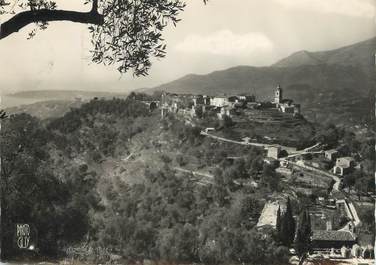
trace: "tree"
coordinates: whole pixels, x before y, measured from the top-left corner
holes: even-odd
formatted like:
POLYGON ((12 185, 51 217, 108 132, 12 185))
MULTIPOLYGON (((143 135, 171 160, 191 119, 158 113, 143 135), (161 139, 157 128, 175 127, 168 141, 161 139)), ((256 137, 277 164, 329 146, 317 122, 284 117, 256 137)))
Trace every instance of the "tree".
POLYGON ((234 124, 234 123, 231 117, 230 117, 226 115, 223 117, 223 127, 225 128, 229 128, 233 126, 234 124))
POLYGON ((201 119, 202 117, 203 119, 204 113, 203 108, 200 106, 196 106, 195 109, 196 116, 201 119))
POLYGON ((352 173, 348 174, 346 174, 343 179, 343 181, 344 187, 348 187, 348 192, 350 192, 350 188, 353 186, 354 186, 356 179, 354 174, 352 173))
POLYGON ((267 185, 270 189, 271 191, 275 191, 279 189, 280 177, 275 171, 275 167, 271 166, 272 165, 265 164, 263 168, 262 178, 262 182, 267 185))
POLYGON ((295 232, 295 219, 294 219, 291 205, 290 198, 288 197, 286 206, 286 210, 283 215, 281 219, 280 237, 279 237, 283 245, 290 247, 294 240, 295 232))
POLYGON ((281 210, 279 205, 277 212, 276 225, 277 236, 279 237, 281 233, 281 210))
POLYGON ((179 166, 185 166, 187 164, 186 157, 184 155, 180 154, 179 154, 177 155, 176 155, 175 159, 179 166))
POLYGON ((15 4, 10 0, 0 0, 0 15, 15 15, 0 25, 0 40, 5 38, 33 22, 38 27, 28 34, 30 38, 34 36, 37 29, 45 30, 49 22, 56 21, 66 21, 87 24, 91 35, 92 51, 92 61, 96 63, 115 64, 120 74, 132 69, 136 76, 146 75, 151 65, 151 57, 161 58, 165 56, 166 45, 162 36, 163 29, 171 22, 175 25, 181 20, 177 17, 184 9, 186 5, 184 0, 162 0, 158 1, 150 0, 135 1, 125 0, 82 0, 84 4, 91 2, 92 6, 90 12, 81 12, 65 10, 59 10, 57 4, 54 0, 19 0, 15 4))
POLYGON ((327 144, 329 147, 333 147, 337 145, 340 138, 340 133, 337 127, 333 124, 330 124, 326 126, 322 128, 321 128, 315 137, 315 140, 323 144, 327 144))
POLYGON ((303 264, 305 258, 310 250, 311 246, 311 226, 310 217, 307 211, 302 211, 299 218, 299 222, 294 243, 295 249, 298 256, 300 258, 299 265, 303 264))
POLYGON ((96 207, 99 201, 96 192, 93 188, 96 184, 96 175, 91 172, 87 172, 87 166, 83 165, 77 168, 64 168, 61 172, 61 176, 54 175, 53 162, 50 156, 48 143, 51 143, 52 135, 41 124, 39 120, 26 114, 16 114, 6 120, 0 136, 1 155, 1 230, 2 258, 6 258, 16 254, 18 250, 14 243, 15 227, 17 223, 26 223, 31 225, 38 235, 36 246, 40 249, 40 253, 51 256, 55 255, 59 244, 72 243, 82 239, 89 229, 89 223, 88 212, 96 207))
POLYGON ((263 163, 262 158, 259 157, 261 156, 255 156, 250 158, 248 174, 250 174, 252 176, 257 176, 258 172, 262 170, 263 168, 263 163))

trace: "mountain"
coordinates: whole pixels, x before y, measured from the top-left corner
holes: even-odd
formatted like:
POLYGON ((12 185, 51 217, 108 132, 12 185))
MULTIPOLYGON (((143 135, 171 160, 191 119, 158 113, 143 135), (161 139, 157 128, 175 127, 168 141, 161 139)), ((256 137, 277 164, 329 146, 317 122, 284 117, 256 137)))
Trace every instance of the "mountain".
MULTIPOLYGON (((169 83, 151 89, 143 90, 150 92, 158 90, 164 90, 176 93, 206 94, 210 95, 225 94, 253 93, 260 98, 271 98, 275 87, 280 83, 285 89, 286 93, 300 93, 295 89, 290 89, 291 86, 297 87, 297 85, 314 89, 312 93, 328 92, 329 90, 338 91, 349 93, 355 89, 362 94, 366 93, 370 84, 368 84, 365 74, 358 68, 351 66, 327 65, 307 65, 296 67, 260 67, 240 66, 221 71, 217 71, 206 75, 189 75, 169 83)), ((297 95, 301 101, 305 96, 305 94, 297 95)))
POLYGON ((313 52, 303 51, 297 52, 277 62, 272 66, 281 67, 295 67, 303 65, 335 64, 337 65, 354 66, 361 67, 365 69, 373 68, 374 64, 374 54, 376 50, 376 36, 374 38, 351 45, 347 46, 337 49, 327 51, 313 52))
POLYGON ((303 65, 316 65, 325 64, 325 61, 320 59, 321 58, 316 57, 314 53, 305 50, 294 53, 274 64, 274 66, 279 67, 297 67, 303 65))
POLYGON ((369 119, 371 114, 372 102, 368 96, 375 90, 376 83, 371 62, 373 51, 372 47, 376 48, 376 38, 372 39, 331 51, 317 52, 302 51, 294 54, 269 67, 262 67, 240 66, 204 75, 197 75, 191 74, 166 84, 152 88, 139 90, 148 93, 164 90, 169 92, 213 95, 224 94, 253 93, 260 100, 272 99, 274 88, 279 84, 283 87, 285 96, 302 104, 302 109, 308 119, 319 122, 352 123, 362 123, 369 119))

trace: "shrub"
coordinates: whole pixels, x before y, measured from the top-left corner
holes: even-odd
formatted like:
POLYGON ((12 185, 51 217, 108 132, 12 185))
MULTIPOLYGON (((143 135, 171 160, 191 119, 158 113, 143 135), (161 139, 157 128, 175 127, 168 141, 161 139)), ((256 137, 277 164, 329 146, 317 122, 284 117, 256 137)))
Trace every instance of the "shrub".
POLYGON ((186 158, 181 154, 178 154, 175 159, 179 166, 183 166, 187 164, 186 158))

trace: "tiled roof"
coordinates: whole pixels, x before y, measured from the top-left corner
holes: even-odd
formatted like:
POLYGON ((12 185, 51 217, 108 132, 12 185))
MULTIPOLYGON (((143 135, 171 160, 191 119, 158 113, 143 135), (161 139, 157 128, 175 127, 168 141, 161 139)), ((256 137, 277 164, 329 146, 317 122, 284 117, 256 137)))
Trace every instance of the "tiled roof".
POLYGON ((313 240, 322 241, 355 241, 356 239, 354 234, 348 231, 334 231, 318 230, 314 230, 313 233, 312 238, 312 242, 313 240))

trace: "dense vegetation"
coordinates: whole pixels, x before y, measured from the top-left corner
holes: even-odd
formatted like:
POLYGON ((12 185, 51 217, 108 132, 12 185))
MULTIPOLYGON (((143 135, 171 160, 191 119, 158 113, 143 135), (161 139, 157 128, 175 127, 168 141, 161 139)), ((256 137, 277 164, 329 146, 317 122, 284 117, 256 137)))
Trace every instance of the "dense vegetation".
POLYGON ((57 250, 68 243, 80 242, 90 231, 90 220, 92 213, 101 209, 101 199, 96 189, 97 182, 100 177, 95 170, 89 168, 90 161, 97 161, 106 156, 114 155, 117 141, 125 141, 133 134, 137 133, 138 127, 132 127, 133 122, 137 117, 148 114, 148 108, 129 100, 114 99, 110 101, 102 100, 94 100, 78 109, 73 109, 61 118, 54 120, 46 126, 41 121, 27 114, 19 114, 11 116, 3 122, 1 131, 2 175, 2 211, 1 215, 3 227, 2 240, 5 251, 1 255, 10 256, 16 253, 16 245, 14 241, 16 223, 29 223, 37 232, 39 252, 44 255, 52 256, 57 254, 57 250), (116 128, 114 123, 116 119, 123 121, 128 130, 123 130, 116 128), (87 153, 86 159, 79 162, 70 161, 83 153, 87 153))
MULTIPOLYGON (((288 200, 286 212, 281 217, 279 232, 257 230, 255 226, 268 196, 286 191, 287 186, 281 181, 282 176, 275 171, 275 166, 263 162, 264 152, 258 148, 246 146, 235 148, 231 144, 216 142, 199 135, 202 128, 186 123, 171 115, 161 121, 158 111, 153 111, 139 100, 152 100, 152 97, 133 94, 126 99, 94 100, 68 112, 63 117, 47 121, 41 121, 27 114, 14 115, 4 121, 1 133, 2 161, 2 216, 7 233, 3 233, 3 241, 9 251, 1 254, 10 257, 17 253, 13 240, 16 223, 30 223, 38 232, 38 254, 50 256, 58 255, 65 247, 84 244, 95 248, 103 247, 114 253, 134 260, 155 259, 176 262, 201 262, 213 264, 223 263, 282 264, 288 260, 288 247, 300 242, 294 242, 295 226, 300 230, 302 243, 310 232, 302 223, 295 224, 293 215, 305 219, 304 202, 288 200), (136 170, 129 173, 137 175, 138 181, 132 184, 121 172, 132 169, 132 162, 124 166, 108 166, 128 159, 135 159, 136 170), (206 182, 198 182, 192 174, 177 170, 182 167, 212 175, 206 182), (257 179, 257 187, 248 184, 257 179)), ((331 126, 318 132, 318 139, 329 146, 337 146, 343 139, 351 152, 358 153, 363 164, 364 180, 369 181, 366 177, 372 157, 371 142, 359 140, 356 136, 331 126)), ((225 120, 218 126, 231 131, 231 124, 225 120)))
POLYGON ((271 234, 266 237, 253 228, 257 219, 262 206, 252 195, 241 192, 233 193, 231 197, 224 186, 218 185, 196 187, 187 177, 179 176, 167 166, 163 171, 149 171, 146 182, 131 188, 119 180, 114 183, 108 183, 106 191, 106 197, 112 207, 106 207, 106 212, 100 218, 96 219, 95 226, 98 233, 97 242, 116 249, 123 255, 135 259, 159 259, 180 262, 200 262, 211 263, 238 262, 262 264, 277 264, 286 258, 286 248, 278 247, 271 234))
MULTIPOLYGON (((199 155, 201 165, 217 165, 214 182, 209 185, 198 185, 185 175, 177 172, 170 167, 172 161, 167 154, 161 156, 164 165, 161 169, 151 168, 146 170, 142 184, 129 185, 119 177, 105 180, 97 166, 106 160, 129 154, 133 139, 148 130, 151 119, 158 120, 156 113, 152 112, 132 94, 128 99, 94 100, 68 112, 63 117, 43 122, 26 114, 17 114, 4 121, 1 134, 3 187, 2 215, 5 231, 2 241, 8 251, 2 254, 8 257, 18 254, 14 239, 16 223, 29 223, 38 233, 37 245, 39 255, 56 256, 64 247, 86 242, 93 246, 104 246, 113 252, 134 259, 160 259, 179 262, 201 261, 209 263, 230 262, 252 262, 270 264, 279 262, 286 257, 287 249, 278 246, 271 232, 266 238, 254 228, 263 205, 258 199, 261 195, 244 187, 234 184, 234 179, 247 177, 248 173, 256 174, 263 170, 261 153, 256 149, 244 150, 245 158, 233 163, 226 160, 232 149, 228 145, 214 150, 204 147, 210 144, 199 135, 200 128, 191 127, 171 117, 160 124, 163 131, 176 141, 170 148, 181 147, 183 152, 176 160, 181 165, 190 158, 182 154, 199 155)), ((276 174, 266 169, 263 175, 276 174)))
POLYGON ((98 207, 99 198, 94 188, 97 180, 96 172, 90 172, 85 165, 77 166, 72 165, 64 170, 64 174, 60 176, 54 174, 53 165, 49 152, 52 136, 50 132, 44 128, 38 120, 26 114, 11 116, 4 124, 1 132, 2 162, 1 166, 2 174, 2 200, 1 205, 3 257, 15 254, 16 248, 14 240, 16 223, 29 223, 37 231, 38 241, 41 253, 48 255, 56 255, 58 245, 81 240, 88 231, 89 218, 88 214, 90 210, 98 207))

